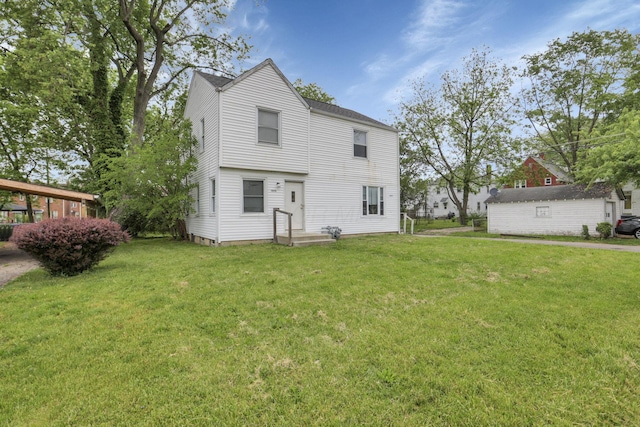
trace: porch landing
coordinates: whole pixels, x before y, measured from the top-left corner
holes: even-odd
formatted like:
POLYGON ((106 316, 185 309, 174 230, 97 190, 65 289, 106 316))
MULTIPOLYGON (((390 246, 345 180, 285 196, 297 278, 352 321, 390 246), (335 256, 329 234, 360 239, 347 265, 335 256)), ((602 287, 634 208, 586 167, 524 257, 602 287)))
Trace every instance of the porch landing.
POLYGON ((331 238, 328 234, 320 233, 314 233, 299 231, 292 231, 292 240, 290 243, 289 240, 288 233, 281 234, 277 234, 275 243, 298 247, 314 245, 323 245, 335 243, 335 239, 331 238))

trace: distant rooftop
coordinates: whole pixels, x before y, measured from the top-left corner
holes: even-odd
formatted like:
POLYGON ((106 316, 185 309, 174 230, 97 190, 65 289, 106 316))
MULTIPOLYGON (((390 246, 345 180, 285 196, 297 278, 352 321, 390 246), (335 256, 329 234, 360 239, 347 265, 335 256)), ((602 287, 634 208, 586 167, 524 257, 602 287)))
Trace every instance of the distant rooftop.
POLYGON ((604 183, 595 183, 589 188, 584 184, 546 186, 522 188, 512 188, 502 189, 494 196, 488 198, 484 203, 509 203, 539 201, 566 200, 595 199, 607 198, 616 188, 604 183))

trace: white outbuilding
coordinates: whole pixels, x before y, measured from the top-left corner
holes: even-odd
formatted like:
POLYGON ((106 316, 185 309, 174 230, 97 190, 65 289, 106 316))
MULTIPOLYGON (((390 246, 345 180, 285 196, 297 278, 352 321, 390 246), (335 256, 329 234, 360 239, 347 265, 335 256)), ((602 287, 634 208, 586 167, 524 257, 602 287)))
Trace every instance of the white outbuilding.
POLYGON ((622 211, 622 201, 624 197, 620 190, 603 183, 596 183, 589 187, 581 184, 538 187, 502 189, 487 199, 488 232, 496 234, 551 235, 580 235, 583 229, 583 225, 587 225, 590 233, 595 234, 597 223, 608 222, 614 226, 622 211))

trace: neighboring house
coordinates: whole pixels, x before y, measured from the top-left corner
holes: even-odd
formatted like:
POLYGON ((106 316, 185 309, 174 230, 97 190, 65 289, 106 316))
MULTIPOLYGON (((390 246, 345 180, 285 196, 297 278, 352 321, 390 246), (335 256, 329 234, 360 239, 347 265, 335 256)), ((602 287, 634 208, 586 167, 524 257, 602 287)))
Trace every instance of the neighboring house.
POLYGON ((608 222, 614 225, 621 212, 623 196, 622 192, 602 183, 596 183, 589 188, 585 185, 562 185, 522 188, 502 189, 486 200, 488 207, 488 232, 498 234, 578 235, 582 234, 582 225, 587 225, 591 233, 595 233, 596 225, 601 222, 608 222))
MULTIPOLYGON (((42 196, 32 195, 32 206, 35 222, 39 222, 47 218, 80 217, 86 217, 88 213, 86 204, 80 201, 74 201, 42 196)), ((11 203, 0 208, 0 223, 20 223, 27 222, 27 208, 24 194, 14 195, 11 203)))
POLYGON ((552 163, 546 160, 543 153, 538 156, 530 156, 524 161, 521 169, 514 179, 514 183, 504 187, 509 188, 523 188, 545 186, 563 185, 571 183, 571 180, 562 170, 552 163))
POLYGON ((640 216, 640 189, 633 184, 629 183, 624 185, 622 189, 625 198, 622 211, 622 216, 628 217, 629 216, 640 216))
MULTIPOLYGON (((443 186, 435 183, 429 186, 426 207, 421 206, 415 215, 420 217, 437 218, 446 217, 448 213, 452 213, 458 218, 459 212, 456 206, 449 196, 447 189, 443 186)), ((490 186, 483 186, 476 192, 470 192, 467 206, 468 210, 467 214, 477 214, 482 216, 486 215, 486 206, 485 201, 489 195, 490 186)), ((458 198, 462 199, 462 189, 456 188, 456 193, 458 198)))
MULTIPOLYGON (((292 230, 320 233, 325 226, 338 226, 344 234, 399 232, 399 155, 398 134, 395 129, 354 111, 301 97, 272 61, 268 59, 234 79, 197 72, 193 74, 184 116, 191 120, 198 143, 197 153, 198 167, 193 177, 197 185, 193 193, 195 207, 186 220, 187 228, 193 240, 208 244, 243 241, 264 241, 273 239, 274 208, 292 212, 292 230)), ((286 231, 286 217, 278 214, 277 231, 286 231)))

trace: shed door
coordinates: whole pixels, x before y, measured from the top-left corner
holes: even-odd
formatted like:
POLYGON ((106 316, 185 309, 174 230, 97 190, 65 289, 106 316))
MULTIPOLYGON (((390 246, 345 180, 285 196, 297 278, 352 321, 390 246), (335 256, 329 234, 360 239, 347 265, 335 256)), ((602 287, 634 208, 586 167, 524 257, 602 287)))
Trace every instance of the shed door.
POLYGON ((616 214, 615 203, 613 202, 606 202, 606 210, 605 214, 606 216, 606 221, 610 223, 615 227, 616 219, 616 214))
POLYGON ((285 210, 292 213, 292 230, 302 230, 304 221, 304 185, 300 182, 285 182, 285 210))

